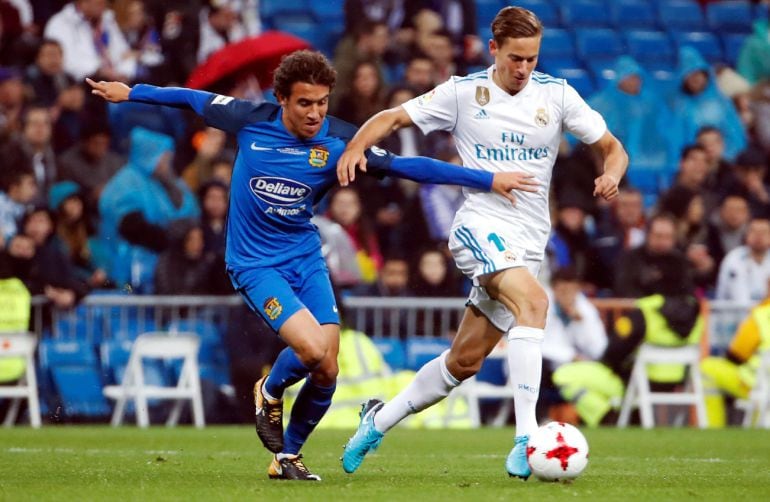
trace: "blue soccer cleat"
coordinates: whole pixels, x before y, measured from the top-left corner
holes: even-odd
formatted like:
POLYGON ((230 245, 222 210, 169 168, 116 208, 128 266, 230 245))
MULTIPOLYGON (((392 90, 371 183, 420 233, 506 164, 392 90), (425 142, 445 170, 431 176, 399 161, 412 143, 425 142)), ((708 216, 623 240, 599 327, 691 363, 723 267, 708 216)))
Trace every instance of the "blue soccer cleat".
POLYGON ((349 440, 345 446, 342 459, 342 464, 343 468, 346 473, 352 473, 356 471, 363 461, 366 455, 369 451, 376 450, 385 435, 374 428, 374 416, 378 410, 382 408, 384 404, 382 401, 375 399, 369 399, 362 407, 360 414, 361 419, 357 431, 349 440))
POLYGON ((517 477, 526 480, 530 477, 531 471, 527 459, 527 450, 529 435, 525 435, 521 436, 516 436, 514 440, 514 446, 507 458, 505 466, 510 477, 517 477))

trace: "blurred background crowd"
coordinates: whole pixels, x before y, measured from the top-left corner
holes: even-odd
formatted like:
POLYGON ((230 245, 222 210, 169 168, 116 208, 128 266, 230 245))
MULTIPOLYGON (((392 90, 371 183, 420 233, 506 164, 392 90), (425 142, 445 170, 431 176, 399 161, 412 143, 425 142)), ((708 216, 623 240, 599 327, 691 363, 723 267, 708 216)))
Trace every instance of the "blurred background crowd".
MULTIPOLYGON (((223 269, 224 225, 235 142, 188 112, 137 103, 108 105, 89 95, 84 78, 185 86, 206 67, 208 57, 254 37, 253 48, 268 49, 277 30, 295 35, 330 56, 339 74, 329 113, 359 125, 374 113, 420 95, 450 77, 488 67, 489 22, 506 2, 495 0, 281 0, 74 0, 0 0, 0 276, 21 278, 33 294, 43 294, 59 307, 70 307, 94 288, 159 294, 231 294, 223 269), (156 162, 165 151, 173 151, 173 162, 156 162)), ((770 273, 770 173, 770 43, 767 4, 746 1, 566 0, 524 0, 514 3, 534 10, 546 24, 538 70, 566 78, 605 119, 630 153, 631 166, 619 198, 610 204, 591 198, 593 180, 601 168, 588 150, 566 136, 554 171, 552 201, 553 223, 546 273, 570 267, 588 295, 626 297, 682 291, 713 297, 755 302, 765 297, 770 273)), ((446 241, 453 216, 463 199, 459 188, 363 178, 353 186, 333 190, 318 209, 316 217, 335 284, 349 295, 461 297, 469 288, 447 256, 446 241)), ((241 48, 242 69, 204 77, 206 89, 252 100, 273 100, 269 70, 257 70, 241 48)), ((401 155, 423 155, 460 163, 450 136, 443 134, 422 135, 415 127, 401 130, 380 146, 401 155)))

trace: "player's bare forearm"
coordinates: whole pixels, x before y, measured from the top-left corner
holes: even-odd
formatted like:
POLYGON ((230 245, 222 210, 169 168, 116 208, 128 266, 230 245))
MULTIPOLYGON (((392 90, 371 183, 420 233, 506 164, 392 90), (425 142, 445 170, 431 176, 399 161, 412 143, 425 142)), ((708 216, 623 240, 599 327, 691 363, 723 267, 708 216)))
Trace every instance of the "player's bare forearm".
POLYGON ((600 196, 607 200, 612 200, 618 195, 618 186, 627 169, 628 161, 628 155, 620 142, 608 130, 598 142, 591 145, 599 154, 603 161, 604 171, 600 176, 595 179, 595 188, 593 194, 595 196, 600 196))
POLYGON ((357 165, 362 171, 366 171, 366 165, 365 150, 378 142, 399 128, 411 125, 412 121, 402 106, 398 106, 378 113, 373 116, 361 127, 347 146, 345 151, 337 163, 337 173, 339 182, 343 187, 355 180, 355 170, 357 165))

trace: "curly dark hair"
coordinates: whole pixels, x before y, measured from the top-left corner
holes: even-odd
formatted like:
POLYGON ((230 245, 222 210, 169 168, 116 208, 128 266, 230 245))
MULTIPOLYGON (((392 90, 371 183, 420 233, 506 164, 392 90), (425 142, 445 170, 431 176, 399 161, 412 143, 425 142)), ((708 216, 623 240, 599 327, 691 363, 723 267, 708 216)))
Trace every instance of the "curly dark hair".
POLYGON ((332 90, 336 82, 337 73, 327 58, 321 52, 306 50, 301 50, 284 57, 275 72, 273 82, 274 91, 277 96, 289 97, 294 83, 299 82, 328 86, 332 90))

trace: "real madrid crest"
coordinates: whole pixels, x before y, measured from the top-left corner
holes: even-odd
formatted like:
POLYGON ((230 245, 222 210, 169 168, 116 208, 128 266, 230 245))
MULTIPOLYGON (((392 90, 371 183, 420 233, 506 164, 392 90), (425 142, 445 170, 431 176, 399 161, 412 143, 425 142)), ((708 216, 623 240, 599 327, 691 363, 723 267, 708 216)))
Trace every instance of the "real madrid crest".
POLYGON ((321 168, 326 166, 328 159, 329 155, 329 151, 325 148, 321 146, 317 146, 310 149, 308 161, 310 165, 317 168, 321 168))
POLYGON ((549 117, 547 112, 545 108, 538 108, 535 117, 535 123, 540 127, 546 127, 549 122, 549 117))
POLYGON ((483 86, 477 86, 476 89, 475 98, 477 102, 480 106, 484 106, 490 102, 490 92, 488 88, 483 86))

